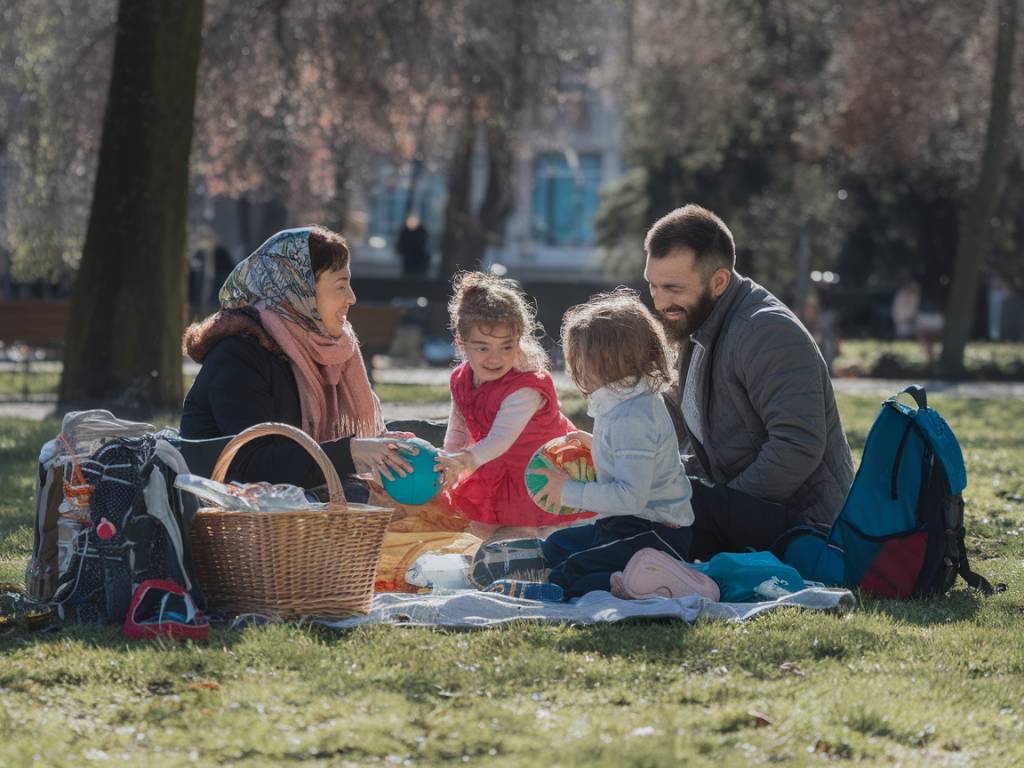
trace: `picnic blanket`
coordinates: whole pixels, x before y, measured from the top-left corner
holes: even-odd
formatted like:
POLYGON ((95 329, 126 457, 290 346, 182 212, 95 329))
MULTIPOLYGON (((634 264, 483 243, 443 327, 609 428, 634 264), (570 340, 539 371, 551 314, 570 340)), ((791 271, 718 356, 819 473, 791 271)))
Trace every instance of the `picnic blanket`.
POLYGON ((640 618, 654 619, 671 618, 692 622, 702 617, 739 621, 750 619, 765 612, 787 606, 844 613, 854 608, 857 602, 850 590, 814 587, 768 601, 751 603, 719 603, 697 596, 635 600, 622 600, 602 591, 595 591, 568 603, 554 603, 512 598, 501 594, 466 590, 425 594, 377 593, 368 615, 339 620, 321 620, 320 623, 332 628, 345 629, 368 624, 386 624, 423 627, 484 628, 521 620, 555 623, 590 624, 640 618))

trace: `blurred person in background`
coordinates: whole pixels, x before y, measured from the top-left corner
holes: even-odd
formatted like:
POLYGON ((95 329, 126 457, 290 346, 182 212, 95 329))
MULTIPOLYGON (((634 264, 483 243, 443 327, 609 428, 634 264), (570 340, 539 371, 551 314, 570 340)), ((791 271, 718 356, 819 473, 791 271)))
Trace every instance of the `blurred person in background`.
POLYGON ((430 263, 430 254, 428 248, 428 232, 417 215, 413 214, 408 216, 398 235, 396 250, 401 259, 403 276, 409 276, 422 277, 428 274, 430 263))
POLYGON ((891 308, 894 334, 896 339, 909 339, 914 337, 918 312, 921 300, 921 289, 920 284, 905 275, 900 286, 894 294, 891 308))

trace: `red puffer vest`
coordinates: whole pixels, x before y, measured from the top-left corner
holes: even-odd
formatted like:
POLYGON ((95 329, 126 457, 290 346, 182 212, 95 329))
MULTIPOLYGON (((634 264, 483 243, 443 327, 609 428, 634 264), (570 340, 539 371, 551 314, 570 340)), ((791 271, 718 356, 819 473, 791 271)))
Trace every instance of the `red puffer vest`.
POLYGON ((500 379, 473 387, 473 373, 468 363, 462 363, 452 373, 450 384, 453 400, 464 418, 471 439, 475 444, 487 436, 504 399, 515 391, 525 388, 535 389, 543 396, 544 402, 509 449, 499 457, 482 465, 449 494, 449 500, 467 518, 485 523, 512 526, 545 526, 562 525, 581 517, 592 517, 591 513, 565 516, 547 514, 530 499, 524 480, 525 468, 536 450, 547 441, 564 435, 575 429, 572 423, 560 412, 552 378, 547 371, 527 372, 512 369, 500 379))

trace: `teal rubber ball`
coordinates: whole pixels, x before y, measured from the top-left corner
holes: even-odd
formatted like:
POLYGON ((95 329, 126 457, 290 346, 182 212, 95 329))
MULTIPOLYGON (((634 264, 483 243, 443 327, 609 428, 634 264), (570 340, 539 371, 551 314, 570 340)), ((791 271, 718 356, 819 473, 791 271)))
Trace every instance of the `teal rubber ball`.
POLYGON ((419 438, 413 438, 399 442, 417 446, 420 452, 414 456, 403 452, 402 456, 414 469, 403 478, 393 471, 394 480, 383 479, 383 488, 396 501, 402 504, 413 505, 423 504, 431 500, 441 488, 440 473, 433 468, 439 450, 428 442, 419 438))

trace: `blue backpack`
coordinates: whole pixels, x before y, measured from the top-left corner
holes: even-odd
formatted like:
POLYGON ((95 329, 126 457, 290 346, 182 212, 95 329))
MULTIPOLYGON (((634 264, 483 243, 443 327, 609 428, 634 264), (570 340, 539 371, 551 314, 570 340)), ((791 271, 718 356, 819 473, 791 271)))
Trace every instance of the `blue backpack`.
POLYGON ((972 587, 990 595, 994 590, 989 581, 970 570, 965 544, 963 488, 968 484, 961 449, 951 429, 937 411, 928 407, 925 389, 912 385, 885 401, 868 435, 861 463, 842 510, 827 535, 809 526, 792 529, 773 548, 784 562, 796 568, 806 579, 854 588, 883 597, 898 598, 942 594, 952 587, 958 574, 972 587), (908 392, 919 406, 915 409, 898 401, 898 396, 908 392))

